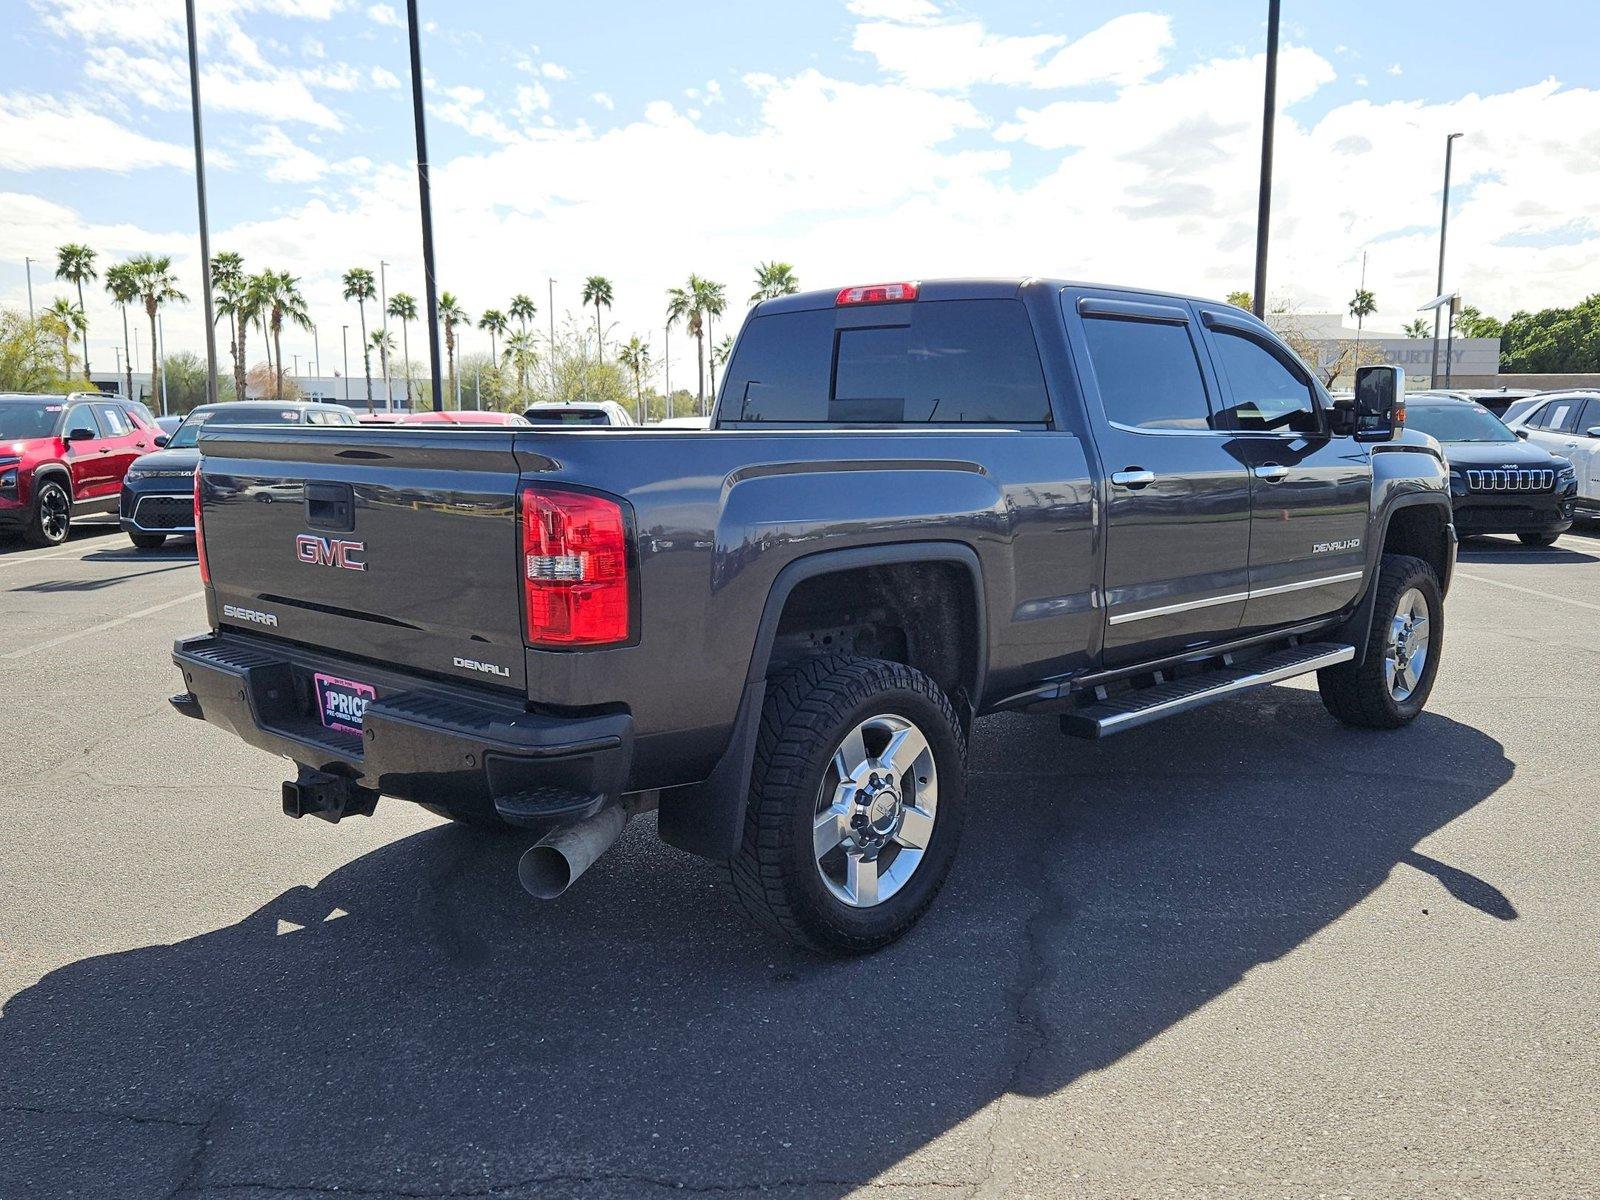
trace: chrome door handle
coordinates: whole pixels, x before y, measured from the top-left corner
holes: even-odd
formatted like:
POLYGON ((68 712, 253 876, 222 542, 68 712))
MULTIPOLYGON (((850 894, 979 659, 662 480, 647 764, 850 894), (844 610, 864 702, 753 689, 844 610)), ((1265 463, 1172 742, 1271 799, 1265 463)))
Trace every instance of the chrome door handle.
POLYGON ((1286 467, 1278 464, 1265 464, 1254 468, 1253 473, 1256 478, 1271 482, 1279 482, 1288 476, 1290 470, 1286 467))
POLYGON ((1126 470, 1116 472, 1112 474, 1111 480, 1114 485, 1135 489, 1142 488, 1156 481, 1154 473, 1148 470, 1137 468, 1131 468, 1126 470))

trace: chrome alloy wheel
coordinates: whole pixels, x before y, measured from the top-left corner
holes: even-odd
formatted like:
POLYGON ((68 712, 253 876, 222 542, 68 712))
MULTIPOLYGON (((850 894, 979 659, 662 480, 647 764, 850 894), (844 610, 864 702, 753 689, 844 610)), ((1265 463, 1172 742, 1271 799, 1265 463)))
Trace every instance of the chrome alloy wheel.
POLYGON ((39 519, 41 531, 52 542, 60 542, 67 536, 70 520, 70 501, 65 491, 56 483, 50 482, 43 485, 39 497, 39 519))
POLYGON ((850 907, 869 908, 887 901, 903 888, 918 868, 930 843, 936 818, 938 787, 936 763, 928 740, 912 721, 895 714, 870 717, 851 730, 835 751, 820 788, 814 825, 814 854, 818 872, 831 894, 850 907))
POLYGON ((1427 600, 1417 588, 1410 588, 1400 596, 1386 639, 1384 671, 1386 683, 1394 700, 1402 703, 1410 698, 1418 687, 1427 665, 1429 649, 1430 625, 1427 600))

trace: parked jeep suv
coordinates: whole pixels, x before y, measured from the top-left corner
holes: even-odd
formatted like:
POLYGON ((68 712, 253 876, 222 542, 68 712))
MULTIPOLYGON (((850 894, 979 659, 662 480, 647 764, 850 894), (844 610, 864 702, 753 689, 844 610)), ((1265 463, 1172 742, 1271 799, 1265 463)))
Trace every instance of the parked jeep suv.
POLYGON ((96 393, 65 396, 0 395, 0 531, 18 534, 32 546, 51 546, 65 541, 76 516, 114 511, 124 475, 136 457, 157 444, 159 432, 135 406, 114 397, 96 393))

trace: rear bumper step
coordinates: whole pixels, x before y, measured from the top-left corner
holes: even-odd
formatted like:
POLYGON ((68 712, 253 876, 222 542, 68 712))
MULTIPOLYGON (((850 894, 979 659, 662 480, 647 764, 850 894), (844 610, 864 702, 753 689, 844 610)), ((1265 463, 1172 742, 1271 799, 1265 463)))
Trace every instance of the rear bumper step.
POLYGON ((1256 687, 1265 686, 1352 660, 1355 654, 1354 646, 1332 643, 1310 643, 1260 656, 1241 666, 1216 668, 1185 678, 1168 681, 1103 700, 1062 715, 1061 726, 1066 734, 1091 739, 1104 737, 1223 699, 1256 687))

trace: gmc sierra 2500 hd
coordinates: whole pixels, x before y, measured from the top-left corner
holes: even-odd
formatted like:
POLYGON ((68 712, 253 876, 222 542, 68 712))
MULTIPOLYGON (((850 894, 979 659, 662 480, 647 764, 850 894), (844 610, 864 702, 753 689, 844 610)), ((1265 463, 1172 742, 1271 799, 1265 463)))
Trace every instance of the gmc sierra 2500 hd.
POLYGON ((1164 294, 1030 280, 900 283, 796 295, 759 303, 742 327, 708 431, 628 428, 239 428, 203 432, 195 516, 211 631, 175 645, 185 687, 173 705, 299 764, 282 797, 290 816, 369 814, 380 794, 413 801, 456 820, 529 831, 520 877, 534 895, 556 895, 616 838, 629 814, 654 809, 669 844, 729 862, 737 895, 758 920, 814 949, 865 952, 897 938, 923 914, 947 876, 966 815, 964 747, 974 718, 1001 709, 1058 712, 1066 734, 1095 738, 1313 670, 1329 713, 1350 726, 1397 728, 1420 713, 1437 672, 1455 540, 1446 467, 1432 439, 1406 431, 1399 370, 1362 368, 1354 400, 1336 403, 1266 326, 1231 305, 1164 294))

